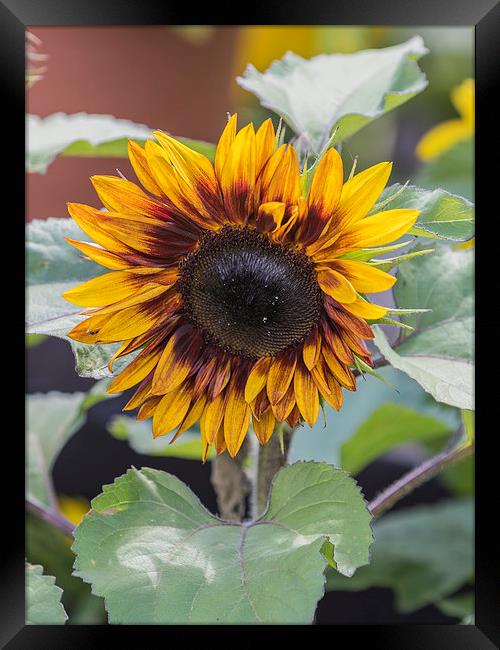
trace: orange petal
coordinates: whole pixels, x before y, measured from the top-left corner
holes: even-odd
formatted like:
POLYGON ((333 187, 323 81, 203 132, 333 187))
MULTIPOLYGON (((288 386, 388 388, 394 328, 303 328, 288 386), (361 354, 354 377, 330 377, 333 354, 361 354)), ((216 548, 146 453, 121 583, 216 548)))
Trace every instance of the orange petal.
POLYGON ((253 419, 253 425, 254 431, 258 439, 261 444, 266 444, 272 436, 275 426, 276 422, 275 418, 271 410, 270 410, 263 414, 260 420, 253 419))
POLYGON ((295 371, 294 380, 294 389, 297 405, 304 420, 312 427, 317 419, 319 411, 319 398, 317 388, 310 373, 300 361, 295 371))
POLYGON ((135 385, 144 379, 155 367, 161 354, 161 350, 156 342, 155 344, 147 347, 129 364, 125 367, 123 371, 113 379, 107 390, 108 393, 114 393, 123 391, 135 385))
POLYGON ((293 350, 286 350, 278 355, 273 361, 269 370, 267 382, 267 393, 271 404, 277 404, 285 395, 292 380, 297 360, 296 352, 293 350))
POLYGON ((228 394, 224 416, 224 439, 229 453, 231 457, 235 457, 241 446, 248 430, 250 419, 250 407, 246 402, 242 391, 238 390, 234 384, 228 388, 228 394))
POLYGON ((253 402, 258 395, 266 385, 269 370, 271 365, 272 359, 271 357, 263 357, 257 361, 249 374, 245 388, 245 399, 248 403, 253 402))
POLYGON ((272 410, 275 416, 278 421, 282 421, 286 419, 292 411, 296 403, 295 395, 294 390, 294 382, 291 382, 286 393, 282 399, 276 404, 272 406, 272 410))
POLYGON ((139 421, 145 420, 151 417, 154 413, 156 409, 162 398, 162 396, 154 396, 147 399, 141 406, 137 414, 136 419, 139 421))
POLYGON ((318 331, 318 329, 315 325, 308 336, 304 341, 303 345, 302 354, 304 362, 308 370, 311 370, 316 364, 319 358, 321 349, 321 338, 318 331))
POLYGON ((294 147, 290 145, 284 145, 284 149, 278 149, 269 160, 263 171, 261 201, 262 203, 271 202, 283 202, 289 204, 296 204, 301 193, 300 182, 300 171, 297 153, 294 147), (271 179, 268 177, 272 173, 271 179))
POLYGON ((354 376, 349 368, 340 362, 328 347, 323 347, 322 354, 330 370, 339 383, 349 389, 354 390, 356 385, 354 376))
POLYGON ((280 227, 286 210, 286 204, 281 202, 268 202, 260 205, 258 211, 256 222, 256 227, 259 232, 271 232, 280 227))
POLYGON ((209 444, 212 444, 216 441, 217 433, 221 425, 223 420, 226 401, 226 397, 225 393, 221 393, 205 408, 204 415, 200 422, 200 427, 202 428, 203 434, 209 444))

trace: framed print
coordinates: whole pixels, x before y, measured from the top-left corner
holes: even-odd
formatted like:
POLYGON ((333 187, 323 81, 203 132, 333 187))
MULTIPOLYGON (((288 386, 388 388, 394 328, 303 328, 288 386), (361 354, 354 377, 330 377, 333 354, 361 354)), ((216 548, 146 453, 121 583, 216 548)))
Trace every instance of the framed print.
MULTIPOLYGON (((348 640, 388 648, 494 648, 498 642, 498 577, 493 570, 494 452, 487 450, 495 429, 493 379, 497 325, 491 264, 497 239, 486 230, 494 224, 494 120, 500 10, 495 2, 354 3, 332 7, 314 1, 302 10, 268 7, 265 14, 219 14, 215 7, 199 15, 153 2, 106 3, 102 6, 2 1, 5 131, 14 141, 5 148, 9 226, 24 206, 25 287, 8 293, 26 297, 19 311, 5 307, 4 332, 14 329, 7 314, 25 312, 25 439, 5 437, 5 468, 16 468, 4 485, 5 523, 11 545, 3 560, 1 641, 8 647, 96 647, 124 631, 130 644, 170 632, 161 626, 183 627, 178 634, 237 636, 242 626, 277 643, 283 628, 335 626, 348 640), (25 133, 23 183, 20 134, 25 133)), ((9 392, 9 431, 18 416, 9 392)), ((14 228, 3 239, 14 249, 14 228)))

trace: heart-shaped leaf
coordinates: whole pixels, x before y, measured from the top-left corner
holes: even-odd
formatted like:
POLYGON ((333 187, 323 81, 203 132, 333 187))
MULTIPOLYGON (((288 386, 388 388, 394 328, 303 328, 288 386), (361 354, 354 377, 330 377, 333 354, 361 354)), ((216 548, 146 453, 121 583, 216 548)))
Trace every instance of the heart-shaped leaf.
POLYGON ((275 478, 267 512, 256 521, 240 524, 223 521, 207 512, 189 488, 172 475, 152 469, 129 470, 92 501, 92 509, 75 531, 75 574, 93 585, 93 593, 104 596, 110 622, 130 624, 205 623, 310 623, 324 590, 324 570, 328 562, 320 551, 328 537, 334 548, 333 559, 341 573, 352 575, 356 568, 368 562, 368 551, 371 540, 370 516, 357 484, 343 471, 322 463, 296 463, 281 470, 275 478))

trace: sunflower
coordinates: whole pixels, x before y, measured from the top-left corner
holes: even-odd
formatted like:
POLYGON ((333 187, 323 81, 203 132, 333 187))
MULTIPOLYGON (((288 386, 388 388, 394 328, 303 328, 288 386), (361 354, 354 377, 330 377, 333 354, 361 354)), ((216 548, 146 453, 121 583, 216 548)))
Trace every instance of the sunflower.
POLYGON ((106 211, 75 203, 67 204, 70 215, 96 243, 67 240, 93 261, 111 270, 65 293, 66 300, 83 307, 87 317, 68 334, 72 339, 89 344, 121 343, 110 362, 136 351, 136 356, 112 381, 107 391, 114 393, 139 385, 124 410, 138 409, 137 419, 151 418, 154 438, 173 432, 172 442, 199 420, 205 459, 209 444, 235 457, 251 424, 260 444, 267 443, 278 421, 294 427, 302 420, 313 426, 323 400, 339 411, 342 404, 342 389, 356 390, 352 368, 358 359, 372 365, 370 354, 364 341, 374 337, 367 320, 382 318, 388 309, 368 302, 360 293, 390 289, 396 278, 354 257, 357 250, 382 245, 401 237, 415 222, 419 211, 399 209, 368 215, 389 179, 392 163, 382 162, 353 176, 343 184, 343 166, 338 152, 332 148, 320 159, 306 195, 296 150, 292 145, 279 145, 270 119, 256 131, 251 123, 237 132, 237 117, 231 116, 218 142, 213 165, 207 158, 161 131, 143 147, 129 141, 129 158, 143 189, 129 180, 112 176, 94 176, 91 180, 106 211))

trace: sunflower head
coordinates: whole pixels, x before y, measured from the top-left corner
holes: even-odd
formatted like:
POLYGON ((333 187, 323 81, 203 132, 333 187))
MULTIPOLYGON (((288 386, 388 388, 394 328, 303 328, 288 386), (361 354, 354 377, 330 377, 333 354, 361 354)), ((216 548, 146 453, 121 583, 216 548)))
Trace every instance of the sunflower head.
POLYGON ((209 445, 236 456, 251 423, 261 445, 269 441, 277 422, 315 424, 322 400, 339 411, 342 404, 342 389, 356 390, 353 368, 357 358, 371 365, 371 357, 364 341, 374 337, 367 320, 382 318, 387 309, 369 302, 360 294, 387 290, 396 278, 357 258, 357 250, 387 244, 405 233, 419 216, 416 210, 389 210, 368 216, 387 182, 392 164, 382 162, 345 181, 341 158, 333 147, 318 161, 307 195, 303 195, 298 156, 292 145, 277 146, 272 122, 267 119, 256 132, 251 123, 237 132, 236 115, 230 117, 217 146, 214 163, 163 132, 155 132, 144 148, 130 141, 128 153, 140 185, 110 175, 91 178, 106 212, 71 202, 68 212, 95 243, 67 240, 88 257, 111 271, 68 291, 64 298, 85 308, 86 317, 68 335, 83 343, 122 343, 110 362, 135 352, 134 358, 110 384, 109 393, 138 386, 124 409, 138 409, 138 420, 152 417, 154 437, 173 432, 172 442, 199 420, 205 458, 209 445))

